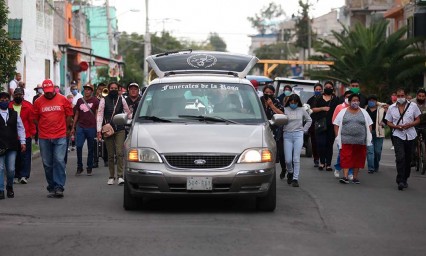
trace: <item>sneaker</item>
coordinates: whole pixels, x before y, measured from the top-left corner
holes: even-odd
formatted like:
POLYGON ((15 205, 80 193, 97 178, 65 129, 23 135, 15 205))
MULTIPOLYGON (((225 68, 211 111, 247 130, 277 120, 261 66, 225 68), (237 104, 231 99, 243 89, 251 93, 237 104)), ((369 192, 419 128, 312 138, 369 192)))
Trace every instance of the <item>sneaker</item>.
POLYGON ((121 176, 120 178, 119 176, 117 184, 119 185, 123 185, 125 181, 124 180, 121 176))
POLYGON ((319 160, 314 160, 314 167, 319 167, 319 160))
POLYGON ((57 189, 54 193, 54 196, 57 198, 63 198, 64 196, 63 191, 58 189, 58 191, 57 189))
POLYGON ((78 167, 75 175, 78 176, 82 174, 83 170, 83 168, 82 167, 78 167))
POLYGON ((71 148, 71 151, 75 151, 75 147, 73 145, 71 148))
POLYGON ((20 184, 27 184, 28 182, 29 181, 25 178, 27 177, 22 177, 19 181, 20 184))
POLYGON ((324 165, 319 165, 318 168, 320 171, 324 170, 324 165))
POLYGON ((349 179, 344 177, 342 178, 340 178, 339 182, 343 184, 349 184, 349 179))
POLYGON ((360 184, 360 181, 356 178, 355 177, 352 181, 352 183, 356 184, 360 184))
POLYGON ((14 191, 12 187, 6 187, 7 191, 7 197, 10 198, 14 198, 14 191))
POLYGON ((99 167, 98 163, 94 163, 92 167, 93 168, 99 168, 99 167))
POLYGON ((92 176, 92 169, 91 168, 87 168, 87 174, 88 176, 92 176))
POLYGON ((116 179, 110 177, 108 180, 107 184, 109 185, 113 185, 114 184, 114 180, 116 179))
POLYGON ((286 170, 282 170, 280 174, 280 179, 284 179, 286 174, 286 170))
POLYGON ((376 171, 374 170, 369 170, 368 173, 370 174, 372 174, 376 171))
POLYGON ((49 198, 55 198, 55 191, 49 191, 49 194, 46 196, 49 198))
POLYGON ((349 174, 348 177, 349 180, 353 180, 353 175, 351 174, 349 174))
POLYGON ((404 188, 408 188, 408 183, 406 181, 404 184, 404 188))
POLYGON ((299 187, 299 185, 298 180, 293 180, 291 183, 292 187, 299 187))
POLYGON ((394 146, 393 146, 389 149, 394 150, 394 146))
POLYGON ((398 185, 398 190, 401 190, 401 192, 404 188, 405 184, 402 182, 401 181, 398 185))
POLYGON ((340 174, 341 173, 337 170, 334 170, 334 174, 335 178, 339 178, 340 174))
POLYGON ((291 185, 290 184, 292 183, 293 177, 293 173, 288 173, 287 176, 287 184, 291 185))
POLYGON ((71 152, 71 150, 68 146, 68 152, 71 152))
POLYGON ((14 178, 13 183, 15 184, 19 184, 19 179, 18 178, 14 178))

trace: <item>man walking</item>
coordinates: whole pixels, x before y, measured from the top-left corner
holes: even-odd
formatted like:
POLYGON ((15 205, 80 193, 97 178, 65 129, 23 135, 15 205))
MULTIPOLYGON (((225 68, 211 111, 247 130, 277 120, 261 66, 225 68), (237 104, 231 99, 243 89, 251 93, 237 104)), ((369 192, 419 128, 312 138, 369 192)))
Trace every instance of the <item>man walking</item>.
POLYGON ((71 85, 70 90, 73 96, 72 104, 72 108, 73 106, 74 108, 77 103, 77 100, 83 97, 84 96, 80 93, 79 93, 78 89, 78 85, 76 81, 72 81, 71 85))
POLYGON ((18 87, 14 90, 13 101, 9 103, 9 108, 13 109, 17 112, 21 119, 25 130, 25 140, 26 148, 25 152, 17 151, 16 159, 15 172, 15 177, 19 183, 23 184, 27 184, 28 180, 30 176, 31 169, 32 147, 32 139, 36 133, 36 127, 34 122, 34 118, 33 105, 29 102, 24 99, 25 93, 23 89, 18 87))
POLYGON ((397 173, 396 182, 398 185, 398 190, 402 190, 409 187, 407 181, 410 175, 411 168, 410 164, 413 150, 413 144, 417 135, 414 127, 420 123, 420 111, 416 104, 411 103, 406 100, 405 89, 397 89, 397 102, 390 106, 385 117, 387 124, 392 130, 393 143, 395 150, 397 173))
POLYGON ((73 112, 70 102, 63 95, 55 93, 53 82, 47 78, 42 84, 44 94, 34 102, 34 110, 35 118, 39 126, 39 141, 41 157, 42 159, 45 172, 46 180, 48 184, 47 189, 49 193, 48 198, 62 198, 66 179, 66 174, 65 170, 66 166, 65 161, 65 154, 67 150, 67 142, 66 138, 69 132, 67 129, 71 124, 71 119, 73 112))
POLYGON ((7 184, 6 182, 7 198, 14 198, 13 182, 15 169, 15 160, 17 150, 25 151, 26 146, 25 143, 25 131, 21 120, 17 112, 12 109, 8 108, 9 104, 10 96, 7 92, 0 92, 0 163, 0 199, 5 199, 4 188, 4 173, 6 170, 7 184), (16 138, 20 137, 20 149, 16 142, 16 138))
POLYGON ((84 143, 87 139, 88 156, 87 154, 87 175, 91 176, 92 174, 93 163, 94 145, 94 140, 96 137, 96 116, 99 103, 98 99, 93 96, 94 87, 90 84, 88 84, 83 87, 84 89, 84 96, 78 100, 74 108, 75 112, 71 134, 76 136, 77 158, 77 168, 76 175, 80 175, 83 171, 82 151, 84 143))
POLYGON ((18 87, 19 82, 20 82, 22 77, 20 73, 16 73, 15 78, 9 82, 9 94, 12 95, 13 95, 14 90, 18 87))
POLYGON ((141 99, 141 97, 139 93, 139 86, 138 84, 133 82, 128 85, 128 97, 126 98, 126 102, 129 108, 133 114, 133 118, 134 117, 134 113, 136 110, 141 99))

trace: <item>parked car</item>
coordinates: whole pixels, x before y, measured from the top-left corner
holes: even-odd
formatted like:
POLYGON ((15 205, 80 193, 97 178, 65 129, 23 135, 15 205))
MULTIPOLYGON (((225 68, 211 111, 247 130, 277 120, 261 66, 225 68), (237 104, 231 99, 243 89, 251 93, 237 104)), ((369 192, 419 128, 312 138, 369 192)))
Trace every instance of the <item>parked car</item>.
MULTIPOLYGON (((184 51, 150 56, 146 59, 152 69, 156 74, 144 93, 137 109, 125 144, 124 201, 124 209, 129 210, 143 207, 143 198, 160 196, 255 197, 257 210, 272 211, 276 208, 276 175, 275 171, 276 145, 270 128, 270 124, 283 125, 287 120, 286 115, 275 115, 272 121, 267 120, 259 99, 250 82, 244 78, 258 60, 255 56, 215 52, 201 52, 184 51)), ((114 117, 115 124, 130 124, 125 114, 119 114, 114 117)))
MULTIPOLYGON (((290 85, 295 93, 299 95, 304 106, 306 110, 310 113, 310 107, 307 103, 308 99, 314 95, 314 85, 320 81, 318 80, 307 80, 279 77, 274 78, 274 86, 276 90, 275 93, 277 97, 283 93, 285 85, 290 85)), ((304 134, 304 143, 303 147, 305 148, 305 157, 312 157, 312 146, 309 134, 304 134)))

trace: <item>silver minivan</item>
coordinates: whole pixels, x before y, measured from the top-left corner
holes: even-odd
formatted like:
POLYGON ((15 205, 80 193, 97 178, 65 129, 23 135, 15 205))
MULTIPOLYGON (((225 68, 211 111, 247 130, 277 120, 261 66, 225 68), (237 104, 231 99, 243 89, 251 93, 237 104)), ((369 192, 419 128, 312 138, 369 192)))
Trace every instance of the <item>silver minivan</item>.
POLYGON ((126 210, 141 208, 145 197, 170 196, 192 196, 221 197, 241 196, 256 197, 256 209, 272 212, 276 206, 276 177, 275 170, 276 146, 270 125, 283 125, 287 120, 286 115, 275 115, 273 119, 268 121, 258 97, 252 85, 245 77, 258 60, 253 56, 218 52, 184 51, 148 56, 147 61, 155 74, 144 94, 132 120, 128 120, 125 114, 119 114, 114 117, 115 124, 132 124, 125 143, 124 206, 126 210))

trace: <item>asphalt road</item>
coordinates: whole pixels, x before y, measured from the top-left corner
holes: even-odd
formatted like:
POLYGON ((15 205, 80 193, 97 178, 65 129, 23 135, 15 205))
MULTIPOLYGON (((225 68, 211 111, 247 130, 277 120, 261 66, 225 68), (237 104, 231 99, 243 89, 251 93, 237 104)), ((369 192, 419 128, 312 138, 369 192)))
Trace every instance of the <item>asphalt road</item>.
POLYGON ((332 172, 320 171, 313 167, 312 159, 302 158, 302 167, 299 188, 294 188, 281 181, 277 185, 277 209, 272 213, 255 212, 253 200, 181 199, 164 199, 148 202, 146 210, 127 212, 122 207, 123 186, 106 184, 108 176, 107 168, 94 169, 94 176, 74 176, 76 165, 76 152, 70 152, 65 197, 61 199, 47 199, 46 183, 40 158, 34 159, 32 176, 28 185, 15 184, 16 198, 0 200, 0 255, 152 255, 366 255, 426 255, 426 177, 413 171, 408 190, 398 191, 395 181, 394 152, 390 149, 390 141, 385 141, 381 172, 369 175, 363 170, 360 176, 361 184, 340 184, 332 172))

